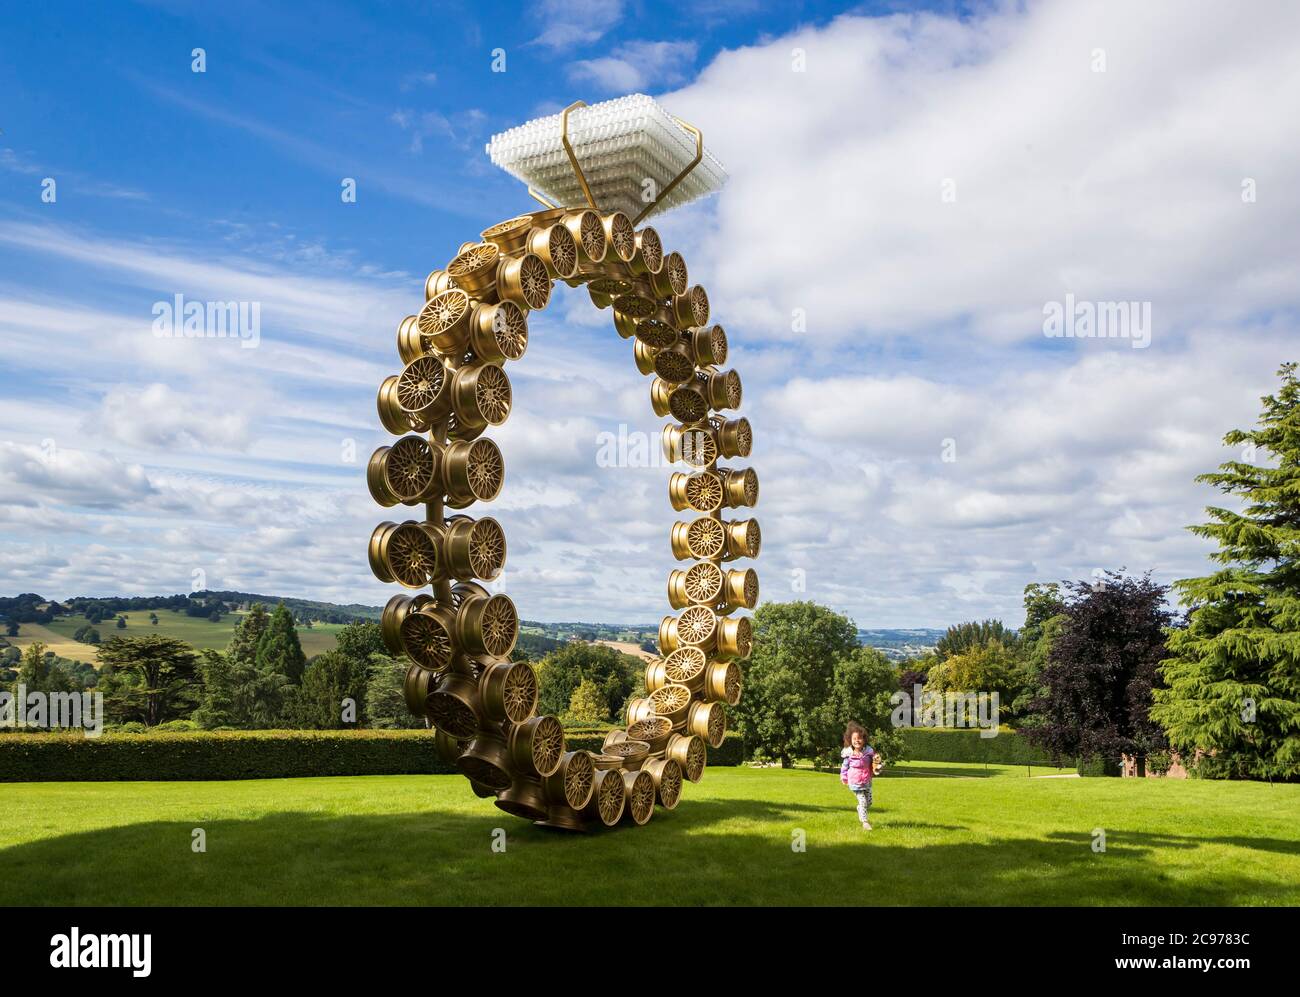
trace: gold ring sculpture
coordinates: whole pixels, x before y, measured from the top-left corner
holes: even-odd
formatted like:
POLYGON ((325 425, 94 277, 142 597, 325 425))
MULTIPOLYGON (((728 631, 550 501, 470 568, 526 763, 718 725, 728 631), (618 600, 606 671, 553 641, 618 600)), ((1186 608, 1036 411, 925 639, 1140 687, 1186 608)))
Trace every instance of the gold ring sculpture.
MULTIPOLYGON (((649 821, 656 804, 675 809, 685 783, 701 780, 708 748, 723 744, 727 707, 741 700, 741 663, 751 651, 751 621, 731 614, 758 603, 758 575, 731 562, 758 556, 761 537, 757 522, 743 513, 758 501, 758 481, 753 469, 720 466, 719 461, 748 457, 753 440, 749 422, 733 414, 741 402, 740 377, 726 368, 727 340, 721 325, 711 324, 708 295, 692 284, 680 253, 665 253, 653 227, 635 228, 625 212, 599 212, 568 140, 568 111, 564 113, 564 144, 589 206, 579 209, 549 206, 493 224, 425 280, 425 305, 398 325, 397 346, 403 369, 382 382, 376 399, 380 421, 398 440, 375 451, 366 469, 369 492, 381 506, 423 507, 423 518, 380 523, 369 540, 369 562, 376 577, 418 592, 392 595, 381 615, 386 647, 411 659, 404 683, 407 706, 435 726, 437 751, 469 778, 473 791, 509 813, 551 827, 575 830, 649 821), (625 730, 611 731, 599 753, 568 750, 557 718, 537 715, 538 679, 530 663, 510 661, 520 626, 514 602, 481 586, 502 573, 507 537, 494 518, 459 511, 497 497, 504 480, 503 454, 485 433, 508 417, 513 394, 505 366, 522 358, 527 346, 529 313, 546 307, 554 280, 586 288, 597 308, 611 309, 616 332, 632 344, 635 365, 649 380, 653 412, 673 419, 661 433, 665 456, 687 468, 671 474, 667 488, 672 509, 687 516, 670 529, 670 549, 686 565, 670 574, 666 592, 675 615, 664 615, 659 631, 659 658, 646 666, 645 695, 627 701, 625 730)), ((666 195, 700 159, 696 158, 664 191, 666 195)))

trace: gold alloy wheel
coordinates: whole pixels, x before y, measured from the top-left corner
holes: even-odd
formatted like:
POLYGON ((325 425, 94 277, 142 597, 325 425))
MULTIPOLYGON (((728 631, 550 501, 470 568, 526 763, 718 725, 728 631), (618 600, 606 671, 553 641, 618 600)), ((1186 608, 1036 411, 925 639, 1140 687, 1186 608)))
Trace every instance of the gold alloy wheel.
POLYGON ((725 510, 753 507, 758 499, 758 476, 748 467, 720 467, 717 461, 748 458, 754 438, 747 418, 722 414, 741 405, 742 387, 736 371, 721 369, 729 353, 726 332, 711 320, 706 289, 692 284, 682 255, 666 251, 653 227, 639 229, 621 212, 557 208, 517 216, 488 227, 424 280, 424 305, 397 325, 397 351, 403 367, 381 384, 376 405, 383 428, 399 439, 375 451, 366 469, 368 490, 380 506, 424 506, 424 519, 381 523, 370 537, 369 560, 376 577, 420 592, 392 596, 380 622, 386 647, 411 659, 403 691, 410 710, 433 723, 438 754, 466 775, 473 791, 507 812, 546 826, 570 831, 648 822, 656 807, 675 809, 685 784, 702 779, 709 747, 721 747, 727 726, 726 708, 739 702, 753 632, 749 618, 731 614, 756 607, 758 574, 728 562, 758 555, 762 535, 754 518, 724 519, 725 510), (684 565, 670 574, 667 595, 676 616, 663 617, 657 658, 646 665, 645 695, 627 701, 624 729, 610 732, 599 752, 566 749, 563 729, 555 717, 537 715, 538 677, 531 664, 509 660, 519 634, 519 615, 512 600, 477 583, 500 577, 506 558, 506 535, 496 519, 452 513, 498 497, 504 484, 505 458, 485 432, 508 418, 514 397, 504 366, 521 360, 528 347, 528 312, 547 306, 555 279, 587 290, 595 306, 610 310, 618 336, 631 343, 636 368, 650 379, 653 410, 670 421, 661 435, 664 456, 685 469, 672 472, 667 487, 672 509, 692 517, 671 526, 670 550, 684 565))

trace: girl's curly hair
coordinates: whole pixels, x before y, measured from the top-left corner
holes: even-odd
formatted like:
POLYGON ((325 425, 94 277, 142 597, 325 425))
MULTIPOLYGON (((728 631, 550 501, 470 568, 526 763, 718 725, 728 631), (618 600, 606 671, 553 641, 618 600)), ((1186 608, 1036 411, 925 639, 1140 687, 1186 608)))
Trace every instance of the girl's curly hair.
POLYGON ((861 734, 865 745, 867 738, 867 732, 864 727, 855 721, 850 721, 846 727, 843 737, 842 743, 844 747, 852 747, 852 736, 855 732, 861 734))

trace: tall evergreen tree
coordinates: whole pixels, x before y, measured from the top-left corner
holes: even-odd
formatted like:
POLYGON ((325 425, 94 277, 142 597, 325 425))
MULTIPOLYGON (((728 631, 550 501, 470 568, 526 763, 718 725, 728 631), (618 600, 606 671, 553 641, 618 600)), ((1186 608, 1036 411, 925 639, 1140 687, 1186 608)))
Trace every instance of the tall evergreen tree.
POLYGON ((292 615, 281 601, 272 614, 266 628, 257 645, 256 661, 260 670, 276 672, 286 677, 290 683, 296 685, 300 683, 307 662, 297 634, 292 615))
POLYGON ((269 624, 269 617, 262 603, 254 603, 244 617, 235 627, 226 654, 234 661, 245 664, 252 664, 256 662, 259 643, 269 624))
POLYGON ((364 715, 368 666, 336 650, 318 655, 304 671, 300 688, 293 704, 292 720, 297 727, 309 729, 335 729, 356 728, 364 723, 364 715), (351 720, 344 720, 344 700, 352 700, 351 720))
POLYGON ((192 719, 204 728, 231 727, 243 729, 262 729, 277 726, 282 717, 287 679, 278 673, 261 671, 254 662, 240 659, 211 650, 202 651, 199 670, 203 680, 203 691, 198 708, 194 711, 192 719))
POLYGON ((1161 665, 1167 689, 1157 692, 1153 715, 1165 728, 1170 742, 1200 774, 1215 777, 1295 778, 1300 775, 1300 385, 1295 362, 1280 367, 1281 390, 1263 397, 1258 428, 1230 431, 1224 438, 1224 445, 1243 448, 1243 459, 1228 461, 1198 479, 1242 500, 1241 511, 1207 507, 1210 522, 1188 528, 1195 534, 1215 541, 1220 548, 1210 556, 1225 567, 1207 576, 1182 580, 1175 587, 1189 611, 1187 628, 1169 635, 1170 658, 1161 665))
POLYGON ((368 726, 377 729, 415 729, 427 726, 424 719, 411 714, 406 704, 404 689, 404 677, 411 663, 404 655, 396 659, 384 654, 376 654, 371 657, 366 694, 366 717, 368 726))
POLYGON ((145 722, 153 727, 166 720, 186 716, 194 708, 199 690, 195 651, 186 642, 152 633, 136 637, 113 636, 101 645, 99 660, 102 666, 110 666, 117 671, 134 673, 138 678, 145 700, 145 722))

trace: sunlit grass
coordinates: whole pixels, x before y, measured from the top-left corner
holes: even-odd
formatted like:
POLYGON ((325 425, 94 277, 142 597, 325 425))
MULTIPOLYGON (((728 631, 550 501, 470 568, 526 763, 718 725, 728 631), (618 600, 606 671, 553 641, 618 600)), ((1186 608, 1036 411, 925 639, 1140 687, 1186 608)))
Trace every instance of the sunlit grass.
POLYGON ((835 775, 804 770, 711 768, 673 813, 658 810, 649 825, 581 836, 544 830, 500 812, 455 776, 408 776, 179 783, 0 783, 0 902, 8 904, 747 904, 1300 904, 1300 786, 1165 780, 1027 778, 1025 768, 916 762, 894 768, 877 782, 872 833, 858 827, 851 796, 835 775), (195 828, 206 834, 206 853, 192 851, 195 828), (496 828, 507 831, 504 853, 492 849, 496 828), (1093 851, 1098 829, 1105 834, 1105 852, 1093 851))

